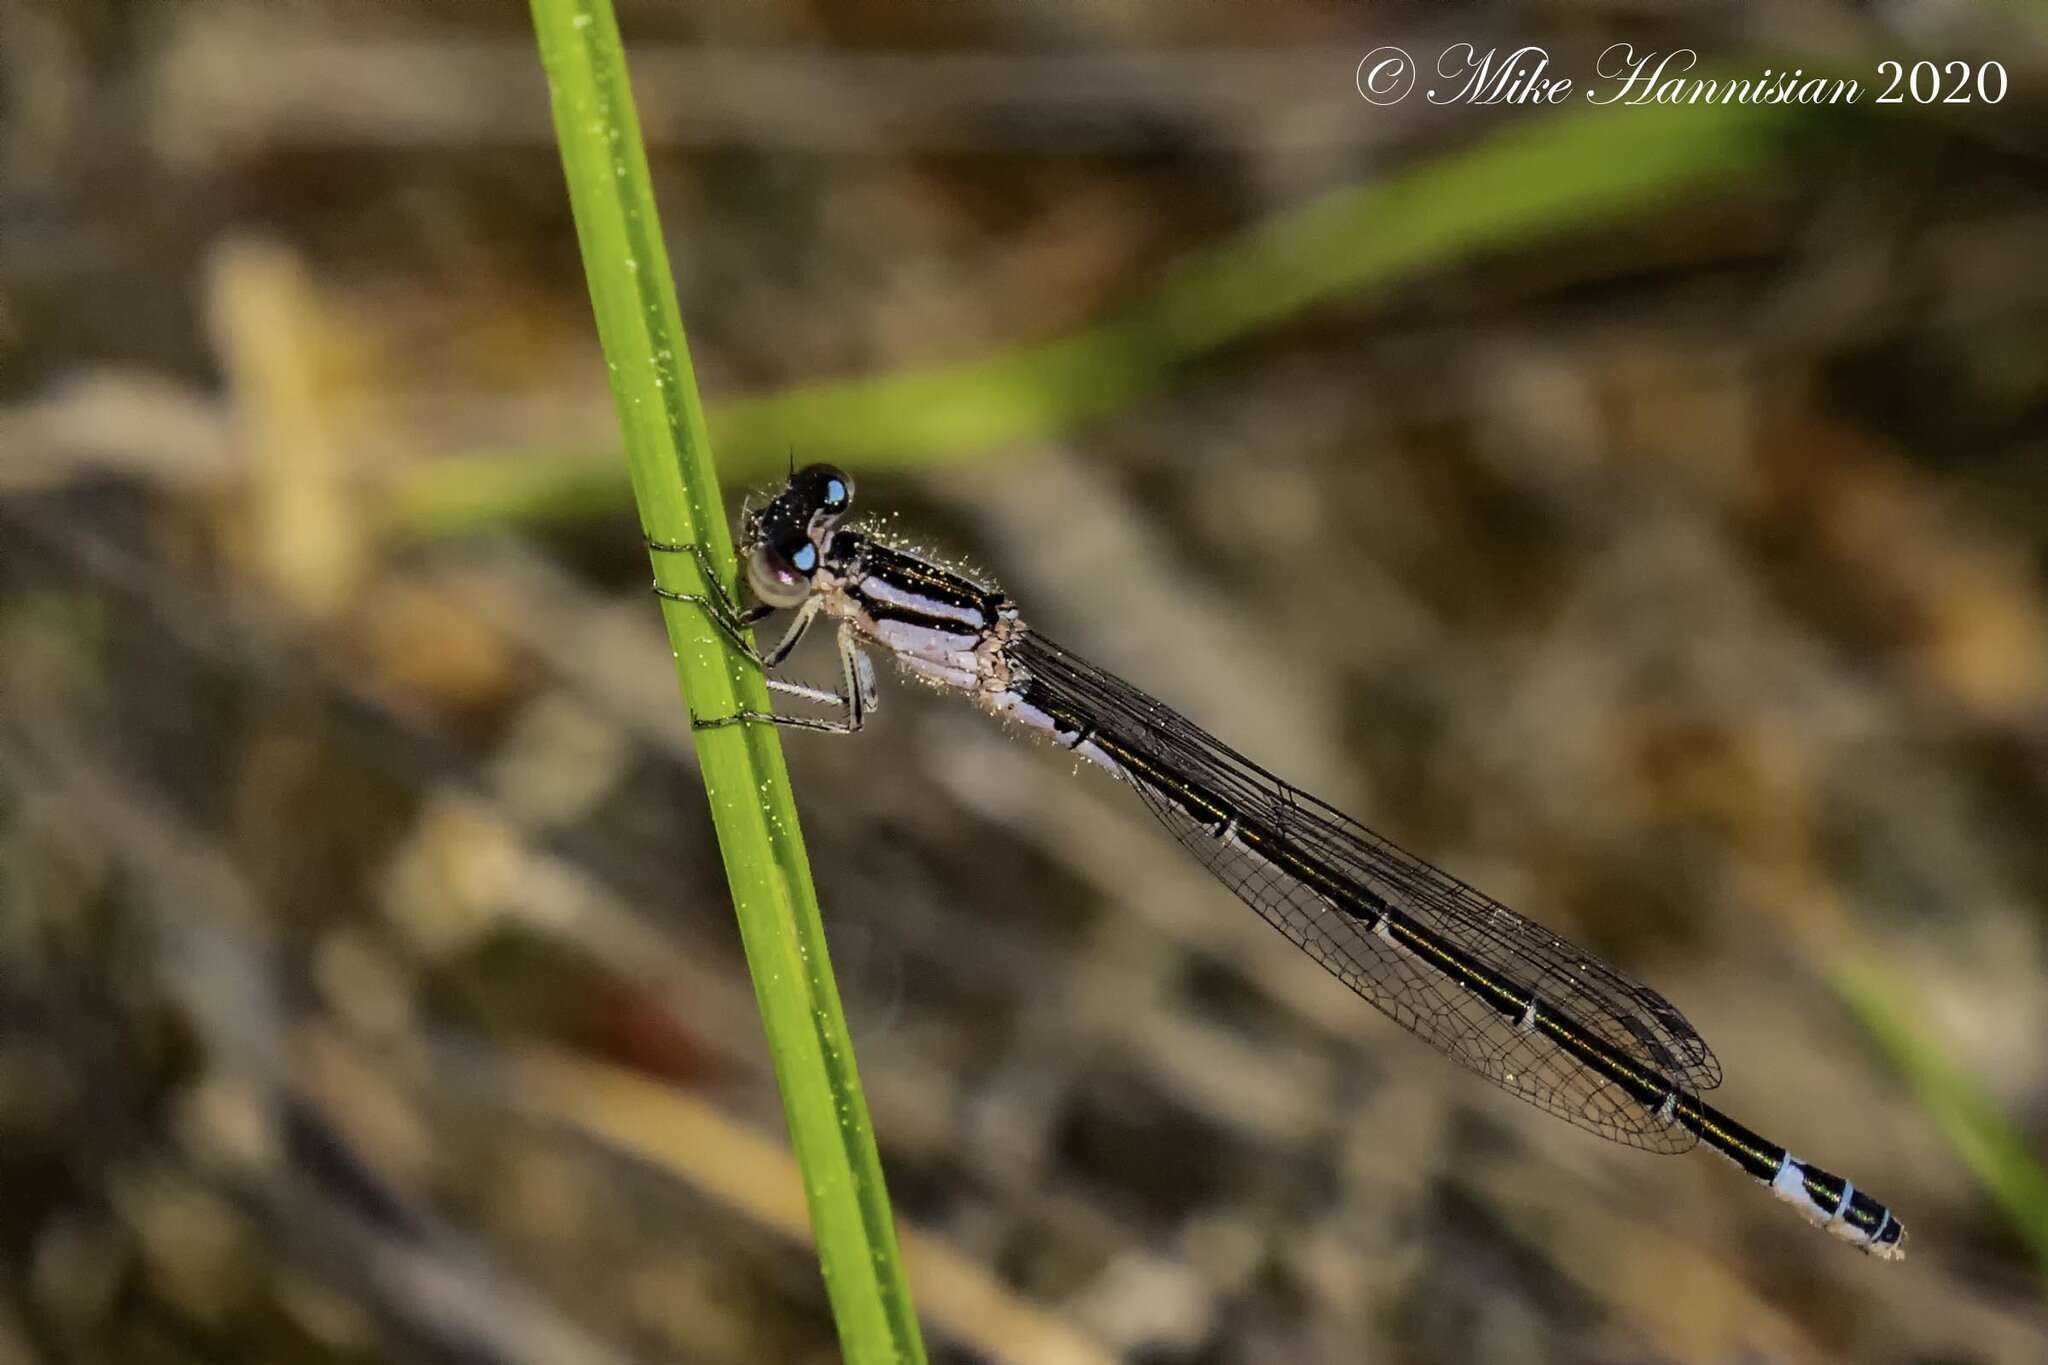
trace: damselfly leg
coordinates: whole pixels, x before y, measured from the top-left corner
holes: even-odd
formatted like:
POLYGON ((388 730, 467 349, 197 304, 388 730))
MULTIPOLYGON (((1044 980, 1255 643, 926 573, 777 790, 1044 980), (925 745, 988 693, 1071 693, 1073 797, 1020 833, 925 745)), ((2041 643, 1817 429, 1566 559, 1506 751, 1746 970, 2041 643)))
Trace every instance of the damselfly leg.
POLYGON ((726 591, 701 548, 693 543, 666 543, 647 538, 648 548, 657 552, 690 554, 708 591, 702 594, 681 592, 654 585, 656 596, 697 606, 741 654, 761 670, 770 691, 839 708, 844 715, 829 719, 744 710, 723 717, 704 719, 692 714, 693 729, 713 729, 754 720, 819 733, 850 734, 858 731, 876 706, 878 690, 871 662, 861 650, 851 626, 841 626, 837 638, 844 692, 815 687, 775 676, 773 670, 791 654, 816 621, 822 603, 817 598, 804 603, 781 638, 766 652, 759 651, 746 634, 751 626, 773 614, 774 608, 760 603, 741 609, 726 591))
POLYGON ((659 598, 692 604, 703 610, 715 626, 747 657, 765 668, 769 666, 745 633, 751 626, 771 615, 773 609, 761 604, 742 610, 728 593, 699 545, 692 543, 666 543, 648 537, 644 543, 655 552, 689 554, 694 561, 707 591, 703 594, 674 591, 656 583, 652 589, 659 598))

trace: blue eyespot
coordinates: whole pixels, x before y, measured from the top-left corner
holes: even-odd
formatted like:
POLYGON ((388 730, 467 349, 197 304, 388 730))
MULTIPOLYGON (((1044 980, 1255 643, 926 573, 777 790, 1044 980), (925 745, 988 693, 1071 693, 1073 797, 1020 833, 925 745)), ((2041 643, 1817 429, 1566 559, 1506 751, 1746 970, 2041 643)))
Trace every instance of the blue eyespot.
POLYGON ((813 573, 818 566, 819 556, 816 546, 806 541, 789 556, 790 565, 799 572, 807 575, 813 573))
POLYGON ((806 466, 792 476, 786 497, 792 499, 795 505, 808 510, 811 515, 823 515, 836 519, 849 511, 854 492, 853 480, 835 466, 820 463, 806 466))

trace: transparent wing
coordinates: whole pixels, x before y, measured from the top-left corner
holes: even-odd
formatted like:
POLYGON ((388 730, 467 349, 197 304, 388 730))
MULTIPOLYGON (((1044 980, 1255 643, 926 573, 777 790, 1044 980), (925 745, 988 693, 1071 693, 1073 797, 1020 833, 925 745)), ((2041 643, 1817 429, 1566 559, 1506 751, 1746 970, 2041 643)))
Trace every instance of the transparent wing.
MULTIPOLYGON (((1148 755, 1217 798, 1241 818, 1281 832, 1302 851, 1538 998, 1546 1015, 1565 1014, 1581 1028, 1691 1096, 1720 1084, 1722 1072, 1710 1049, 1675 1006, 1649 987, 1413 855, 1247 760, 1154 698, 1028 631, 1012 642, 1008 653, 1027 673, 1107 734, 1148 755)), ((1453 1060, 1550 1113, 1616 1142, 1660 1152, 1684 1152, 1698 1141, 1694 1133, 1663 1120, 1540 1030, 1526 1031, 1452 977, 1370 932, 1368 922, 1337 907, 1289 872, 1193 817, 1164 788, 1133 781, 1149 809, 1226 886, 1352 990, 1453 1060)))

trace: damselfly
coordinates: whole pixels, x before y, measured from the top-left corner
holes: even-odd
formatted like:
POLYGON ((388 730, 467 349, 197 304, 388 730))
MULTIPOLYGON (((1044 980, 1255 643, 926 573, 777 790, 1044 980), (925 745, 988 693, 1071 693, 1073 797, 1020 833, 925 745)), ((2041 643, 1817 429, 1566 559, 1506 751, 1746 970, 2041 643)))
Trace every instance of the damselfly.
POLYGON ((1539 1108, 1610 1140, 1658 1153, 1682 1153, 1703 1141, 1831 1233, 1885 1260, 1901 1257, 1906 1233, 1884 1204, 1703 1103, 1700 1094, 1722 1082, 1720 1063, 1678 1009, 1653 989, 1401 848, 1246 759, 1159 701, 1035 633, 1000 591, 863 530, 840 527, 852 504, 853 481, 829 465, 796 470, 776 497, 746 517, 741 544, 753 605, 741 608, 694 546, 649 542, 656 551, 693 554, 707 587, 704 593, 656 592, 697 605, 764 672, 771 689, 836 707, 830 719, 748 712, 696 722, 703 727, 756 721, 842 733, 857 731, 877 700, 874 674, 862 643, 881 647, 909 674, 968 695, 984 710, 1042 735, 1132 787, 1157 819, 1223 884, 1350 989, 1453 1060, 1539 1108), (814 689, 771 674, 822 615, 836 621, 844 690, 814 689), (780 609, 795 613, 778 643, 757 652, 747 629, 780 609))

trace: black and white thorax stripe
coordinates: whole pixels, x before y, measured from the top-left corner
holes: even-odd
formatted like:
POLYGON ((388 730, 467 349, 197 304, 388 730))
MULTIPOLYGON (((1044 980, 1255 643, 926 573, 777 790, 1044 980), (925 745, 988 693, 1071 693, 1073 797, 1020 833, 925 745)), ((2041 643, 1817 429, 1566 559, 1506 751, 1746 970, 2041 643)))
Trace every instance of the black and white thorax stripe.
POLYGON ((862 607, 871 621, 957 634, 978 635, 993 628, 1006 608, 1004 594, 907 552, 890 547, 859 532, 845 531, 833 535, 827 565, 845 566, 842 576, 845 593, 862 607))
POLYGON ((832 536, 825 561, 830 583, 825 589, 826 612, 850 621, 860 634, 888 651, 902 667, 929 682, 981 694, 1000 689, 1000 637, 1015 625, 1016 612, 1000 591, 856 531, 838 531, 832 536))
POLYGON ((829 542, 826 566, 832 581, 825 591, 828 612, 850 620, 862 635, 890 652, 900 666, 927 681, 972 693, 984 711, 1022 724, 1122 779, 1126 771, 1104 746, 1096 744, 1094 726, 1076 722, 1064 709, 1043 704, 1044 694, 1012 649, 1030 634, 1003 592, 856 531, 840 531, 829 542))

